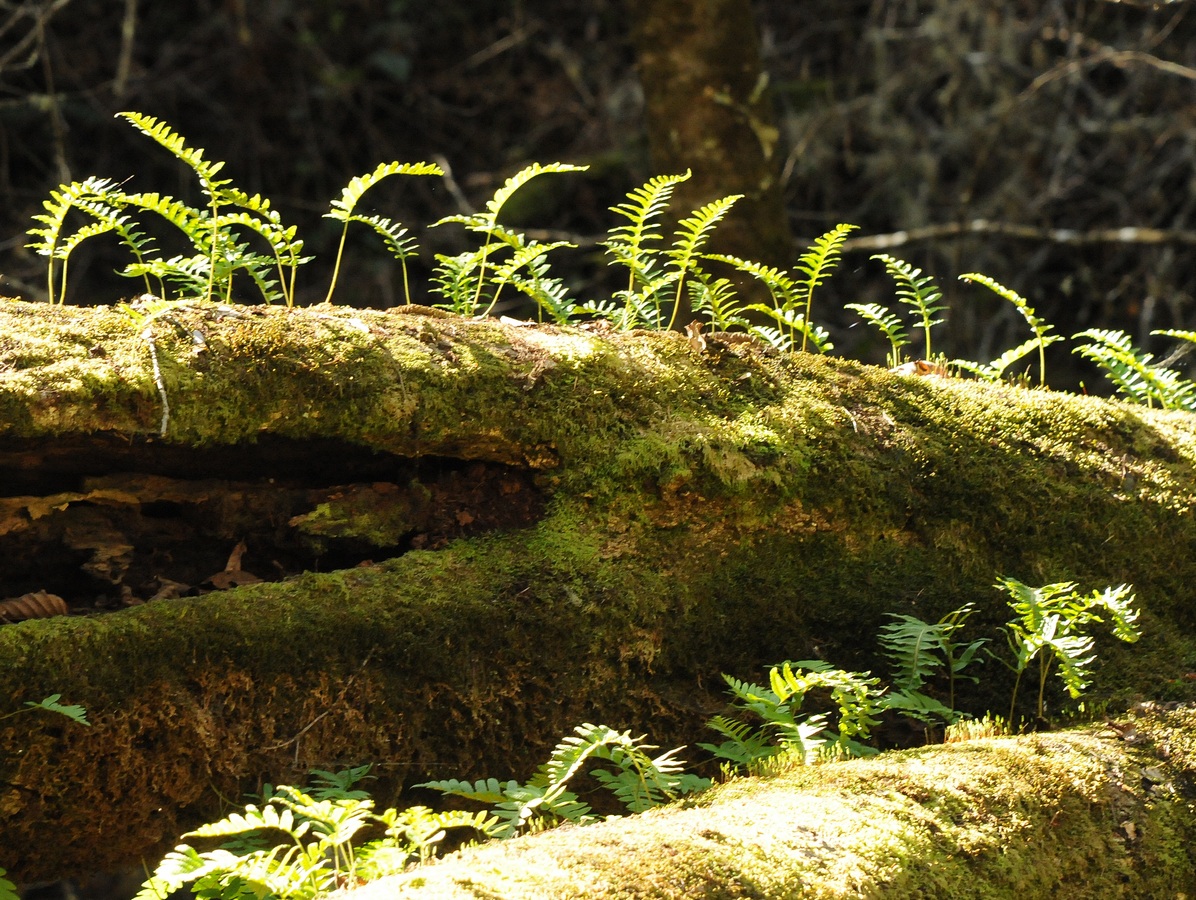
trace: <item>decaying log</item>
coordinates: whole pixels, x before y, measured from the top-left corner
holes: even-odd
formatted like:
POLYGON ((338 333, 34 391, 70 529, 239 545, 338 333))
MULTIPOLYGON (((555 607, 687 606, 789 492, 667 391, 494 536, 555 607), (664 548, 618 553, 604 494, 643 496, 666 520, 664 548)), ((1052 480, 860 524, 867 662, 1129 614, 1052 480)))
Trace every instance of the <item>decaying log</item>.
MULTIPOLYGON (((886 671, 874 637, 889 611, 934 619, 968 601, 978 604, 970 626, 993 637, 1008 613, 993 580, 1000 573, 1031 583, 1135 584, 1146 634, 1132 647, 1104 641, 1093 696, 1108 702, 1193 699, 1196 662, 1196 418, 1088 398, 948 379, 903 377, 848 361, 760 352, 749 344, 691 344, 682 334, 602 333, 390 312, 179 305, 156 317, 151 332, 162 375, 156 380, 143 332, 117 310, 59 308, 0 302, 0 598, 43 591, 63 597, 73 614, 0 626, 0 715, 53 693, 87 708, 91 729, 39 711, 0 722, 0 864, 24 882, 147 859, 260 783, 301 780, 307 770, 375 762, 380 803, 426 778, 525 775, 571 727, 587 720, 647 733, 664 747, 710 739, 703 722, 725 704, 719 672, 757 679, 767 663, 817 657, 846 668, 886 671)), ((1012 678, 993 663, 961 702, 979 710, 1007 705, 1012 678)))
POLYGON ((1196 881, 1194 790, 1196 786, 1196 709, 1137 710, 1130 730, 1095 727, 1072 732, 985 739, 891 753, 878 758, 794 769, 772 777, 731 781, 684 804, 582 828, 571 827, 468 849, 434 864, 339 895, 344 900, 519 900, 656 897, 665 900, 732 898, 835 900, 860 897, 909 898, 1153 898, 1190 896, 1196 881))

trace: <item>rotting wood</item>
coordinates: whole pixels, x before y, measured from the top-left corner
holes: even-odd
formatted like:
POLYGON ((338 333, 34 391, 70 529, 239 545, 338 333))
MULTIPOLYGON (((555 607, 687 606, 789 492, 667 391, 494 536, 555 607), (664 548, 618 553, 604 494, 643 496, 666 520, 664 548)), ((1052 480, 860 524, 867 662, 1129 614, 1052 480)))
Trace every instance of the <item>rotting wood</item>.
MULTIPOLYGON (((162 440, 159 395, 145 344, 117 311, 0 303, 0 466, 11 541, 65 516, 80 518, 34 542, 13 545, 0 596, 19 596, 60 571, 84 572, 66 600, 128 586, 142 603, 109 614, 26 621, 0 627, 0 694, 17 704, 56 693, 88 708, 89 730, 36 713, 8 720, 0 731, 0 860, 22 881, 123 864, 149 856, 259 783, 301 780, 307 770, 376 762, 382 798, 425 778, 526 774, 560 736, 585 720, 636 730, 664 747, 710 739, 702 723, 725 703, 718 672, 758 679, 765 664, 816 656, 846 668, 885 670, 873 637, 889 611, 934 618, 971 600, 978 607, 970 625, 989 635, 1008 616, 993 578, 1003 573, 1031 583, 1135 584, 1146 634, 1134 647, 1102 646, 1097 699, 1192 699, 1196 664, 1196 418, 1099 400, 945 379, 907 378, 847 361, 759 352, 749 345, 693 348, 682 334, 619 334, 357 310, 185 307, 155 337, 172 417, 162 440), (232 548, 245 539, 244 568, 266 578, 274 555, 257 556, 249 528, 278 529, 310 552, 276 581, 168 600, 137 574, 156 518, 186 521, 188 508, 201 525, 184 540, 210 556, 166 580, 190 586, 226 569, 232 548), (423 546, 380 512, 411 483, 409 467, 458 476, 468 504, 437 507, 445 529, 423 546), (319 541, 353 543, 353 557, 311 551, 319 541), (355 463, 358 454, 385 461, 386 473, 355 463), (377 535, 403 533, 394 555, 377 535), (466 535, 490 514, 491 531, 466 535), (186 335, 203 330, 202 354, 186 335)), ((994 664, 961 700, 981 710, 1008 703, 1008 681, 994 664)))

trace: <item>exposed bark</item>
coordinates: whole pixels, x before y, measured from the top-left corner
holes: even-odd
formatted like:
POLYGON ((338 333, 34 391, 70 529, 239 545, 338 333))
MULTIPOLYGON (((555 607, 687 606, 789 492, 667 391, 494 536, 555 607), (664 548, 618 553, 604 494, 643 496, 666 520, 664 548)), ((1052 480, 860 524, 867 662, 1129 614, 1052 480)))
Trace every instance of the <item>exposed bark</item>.
MULTIPOLYGON (((89 710, 91 729, 35 712, 0 722, 0 861, 21 881, 138 861, 260 783, 300 779, 308 768, 377 762, 384 804, 403 786, 425 779, 527 773, 573 725, 590 720, 645 732, 664 747, 708 739, 702 723, 723 704, 719 671, 757 679, 764 664, 819 656, 841 667, 883 669, 873 637, 888 611, 933 618, 972 600, 981 631, 1008 618, 993 578, 1136 585, 1147 635, 1133 648, 1101 644, 1097 697, 1191 699, 1196 574, 1196 419, 1088 398, 934 378, 905 378, 854 363, 709 341, 700 352, 679 334, 613 334, 324 307, 306 310, 181 305, 159 318, 151 331, 162 370, 156 382, 146 341, 120 312, 2 303, 0 313, 0 599, 43 589, 61 595, 74 611, 129 604, 115 613, 27 620, 0 628, 0 714, 55 692, 89 710), (196 595, 152 600, 165 579, 196 595), (246 571, 264 582, 205 592, 246 571), (161 435, 164 392, 171 414, 161 435)), ((1006 705, 1011 681, 996 665, 962 702, 978 710, 1006 705)))
POLYGON ((436 865, 377 882, 342 896, 358 900, 436 897, 440 900, 651 897, 666 900, 718 898, 944 898, 1127 898, 1188 896, 1196 882, 1196 862, 1190 853, 1196 830, 1191 800, 1196 783, 1196 714, 1190 709, 1166 713, 1148 712, 1124 732, 1102 729, 967 742, 731 782, 687 804, 580 829, 568 828, 469 850, 436 865))
POLYGON ((754 16, 748 0, 624 0, 632 21, 640 81, 645 95, 646 123, 654 171, 667 174, 693 170, 693 178, 677 187, 673 206, 681 215, 727 194, 744 194, 717 232, 715 243, 719 251, 789 269, 793 262, 792 241, 779 182, 778 142, 780 138, 766 76, 760 60, 754 16))

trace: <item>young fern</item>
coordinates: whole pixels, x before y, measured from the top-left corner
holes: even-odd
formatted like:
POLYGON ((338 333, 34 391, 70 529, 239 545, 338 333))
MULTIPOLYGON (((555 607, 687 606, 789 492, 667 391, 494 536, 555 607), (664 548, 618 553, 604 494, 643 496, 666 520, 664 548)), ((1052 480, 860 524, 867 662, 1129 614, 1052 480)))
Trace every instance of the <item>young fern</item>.
POLYGON ((1037 316, 1027 300, 1015 291, 1006 287, 988 276, 977 273, 969 273, 959 276, 960 280, 982 284, 1006 300, 1013 304, 1031 328, 1035 336, 1034 345, 1038 350, 1040 371, 1039 384, 1045 387, 1045 347, 1061 339, 1058 335, 1047 335, 1053 327, 1037 316))
MULTIPOLYGON (((495 239, 518 253, 535 245, 541 252, 524 257, 525 261, 536 260, 555 247, 573 245, 561 241, 550 246, 530 242, 522 235, 500 226, 497 220, 503 208, 515 192, 534 178, 542 174, 586 171, 589 167, 560 163, 541 164, 532 163, 505 181, 486 204, 486 212, 447 216, 433 223, 433 227, 449 223, 461 223, 467 230, 485 234, 485 239, 479 251, 454 257, 436 257, 449 271, 437 274, 436 280, 443 285, 451 286, 454 295, 445 295, 455 311, 469 310, 464 314, 473 315, 480 306, 487 277, 487 265, 495 239), (462 295, 467 287, 473 293, 471 298, 462 295)), ((493 278, 495 289, 486 307, 479 315, 486 316, 493 310, 502 287, 511 280, 512 269, 506 268, 493 278)))
POLYGON ((210 256, 209 277, 206 297, 210 300, 214 291, 218 257, 221 247, 214 223, 224 197, 222 189, 232 182, 228 179, 217 179, 217 175, 224 166, 223 161, 211 162, 203 159, 203 149, 188 147, 184 138, 170 128, 168 124, 150 116, 135 112, 119 112, 116 117, 123 118, 144 134, 166 149, 179 160, 191 168, 198 178, 204 192, 210 198, 207 223, 203 217, 192 217, 196 229, 188 234, 200 244, 205 229, 208 233, 206 241, 210 256))
POLYGON ((1041 339, 1036 337, 1006 351, 989 363, 981 363, 969 360, 955 359, 951 360, 949 365, 958 369, 969 372, 984 381, 991 383, 997 383, 1002 380, 1008 368, 1024 358, 1040 346, 1041 339))
MULTIPOLYGON (((802 321, 806 323, 810 322, 813 295, 815 290, 828 276, 840 260, 842 245, 850 232, 858 227, 851 224, 839 224, 815 240, 812 246, 799 259, 796 269, 806 276, 799 286, 804 306, 802 321)), ((806 352, 809 330, 803 332, 801 350, 806 352)))
POLYGON ((969 603, 947 614, 934 625, 906 614, 889 614, 893 621, 881 628, 879 639, 894 667, 893 692, 885 700, 889 708, 900 709, 926 722, 928 713, 950 724, 960 717, 954 708, 956 678, 965 677, 977 682, 976 676, 964 676, 963 672, 976 658, 986 639, 979 639, 965 645, 956 642, 955 637, 975 608, 969 603), (948 702, 944 705, 922 694, 922 685, 940 671, 945 671, 948 679, 948 702))
POLYGON ((100 228, 85 226, 83 235, 62 237, 67 217, 73 209, 81 209, 90 213, 102 222, 116 212, 102 201, 116 188, 116 184, 107 178, 89 177, 83 181, 60 185, 59 189, 50 191, 50 198, 42 202, 45 212, 31 217, 42 225, 30 228, 26 234, 37 239, 25 246, 50 259, 47 268, 47 295, 49 303, 54 304, 56 296, 60 303, 65 299, 67 265, 70 253, 83 239, 112 230, 112 226, 100 228), (62 259, 61 288, 56 295, 54 261, 62 259))
POLYGON ((898 300, 910 307, 919 315, 924 335, 924 358, 929 360, 933 359, 931 343, 931 326, 943 323, 943 318, 933 318, 947 308, 939 304, 943 296, 930 275, 922 276, 922 270, 914 267, 904 261, 886 254, 878 254, 871 257, 882 262, 890 276, 897 284, 896 296, 898 300))
POLYGON ((902 361, 901 348, 909 344, 909 340, 900 319, 887 308, 875 303, 864 304, 848 303, 844 308, 853 310, 863 318, 865 322, 874 326, 889 340, 890 350, 887 356, 887 363, 890 368, 900 365, 902 361))
POLYGON ((1129 335, 1117 330, 1089 329, 1073 335, 1073 339, 1087 338, 1089 342, 1076 347, 1073 351, 1098 364, 1120 393, 1131 401, 1151 406, 1157 402, 1164 409, 1180 409, 1196 412, 1196 384, 1182 377, 1177 371, 1154 363, 1152 354, 1139 351, 1135 348, 1129 335))
POLYGON ((724 218, 731 208, 744 195, 728 195, 701 207, 679 223, 674 244, 666 253, 675 268, 676 289, 672 312, 667 328, 671 330, 675 324, 681 304, 686 275, 696 269, 702 246, 706 243, 717 224, 724 218))
POLYGON ((416 785, 492 805, 491 814, 497 822, 491 834, 502 839, 541 828, 557 819, 583 824, 594 819, 590 808, 565 786, 593 760, 612 762, 616 770, 596 769, 591 773, 631 811, 638 812, 710 786, 709 780, 680 772, 682 763, 674 757, 680 748, 652 758, 647 751, 658 748, 643 742, 643 736, 632 738, 629 732, 620 732, 603 725, 584 724, 575 728, 575 734, 561 740, 549 758, 525 785, 513 780, 503 783, 493 778, 469 782, 452 779, 416 785))
POLYGON ((640 187, 628 193, 626 202, 610 207, 610 211, 627 219, 629 224, 612 228, 603 244, 613 263, 628 268, 628 285, 626 291, 621 293, 624 303, 622 320, 619 325, 621 331, 634 327, 633 311, 637 300, 653 296, 663 282, 658 283, 659 263, 656 251, 649 245, 660 240, 659 219, 668 206, 669 201, 677 185, 689 179, 692 173, 688 169, 684 174, 656 176, 640 187))
POLYGON ((729 264, 740 271, 753 276, 766 286, 773 302, 771 306, 755 303, 743 307, 740 312, 751 311, 763 313, 775 321, 778 327, 749 325, 748 330, 779 350, 790 351, 796 349, 796 335, 801 334, 803 346, 809 341, 819 353, 825 353, 833 348, 829 334, 823 329, 807 321, 805 314, 800 311, 800 286, 788 272, 756 262, 722 254, 708 254, 705 258, 729 264))
POLYGON ((407 236, 407 229, 387 218, 375 215, 363 215, 355 213, 355 209, 364 193, 387 177, 398 174, 443 176, 444 172, 440 166, 428 162, 406 163, 394 161, 378 165, 373 172, 353 178, 342 191, 341 198, 331 201, 330 210, 325 216, 343 223, 331 280, 324 302, 330 302, 337 282, 346 241, 349 224, 355 222, 367 225, 380 235, 393 255, 400 261, 406 302, 410 304, 410 292, 406 262, 416 251, 415 240, 407 236))
POLYGON ((1092 665, 1095 661, 1094 639, 1082 630, 1090 624, 1105 622, 1104 615, 1109 616, 1115 637, 1126 642, 1136 642, 1141 634, 1137 625, 1138 611, 1131 605, 1135 599, 1130 586, 1125 584, 1094 591, 1088 596, 1079 595, 1073 582, 1031 587, 1011 577, 999 577, 995 587, 1009 594, 1008 604, 1016 615, 1005 628, 1014 663, 1011 667, 1016 675, 1008 722, 1013 723, 1020 679, 1035 657, 1039 660, 1039 680, 1036 713, 1039 720, 1045 717, 1045 687, 1052 664, 1058 662, 1060 676, 1070 696, 1075 699, 1081 696, 1088 686, 1092 665))

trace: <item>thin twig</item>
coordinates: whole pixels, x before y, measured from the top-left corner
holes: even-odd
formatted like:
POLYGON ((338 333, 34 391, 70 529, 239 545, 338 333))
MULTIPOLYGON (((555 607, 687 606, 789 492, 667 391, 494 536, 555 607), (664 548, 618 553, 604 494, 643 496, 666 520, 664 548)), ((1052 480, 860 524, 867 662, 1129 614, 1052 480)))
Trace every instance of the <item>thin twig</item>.
POLYGON ((1054 229, 977 219, 966 222, 944 223, 877 235, 868 235, 846 239, 842 246, 843 252, 885 249, 918 242, 978 233, 1071 245, 1086 245, 1104 243, 1161 244, 1167 243, 1196 245, 1196 231, 1129 226, 1120 228, 1083 231, 1071 229, 1054 229))
POLYGON ((344 683, 341 690, 332 704, 303 727, 291 738, 282 742, 260 748, 264 752, 281 749, 294 744, 295 748, 295 766, 298 767, 299 742, 302 737, 324 718, 328 716, 343 700, 349 688, 357 677, 362 673, 370 661, 377 647, 373 647, 366 655, 358 669, 344 683))

